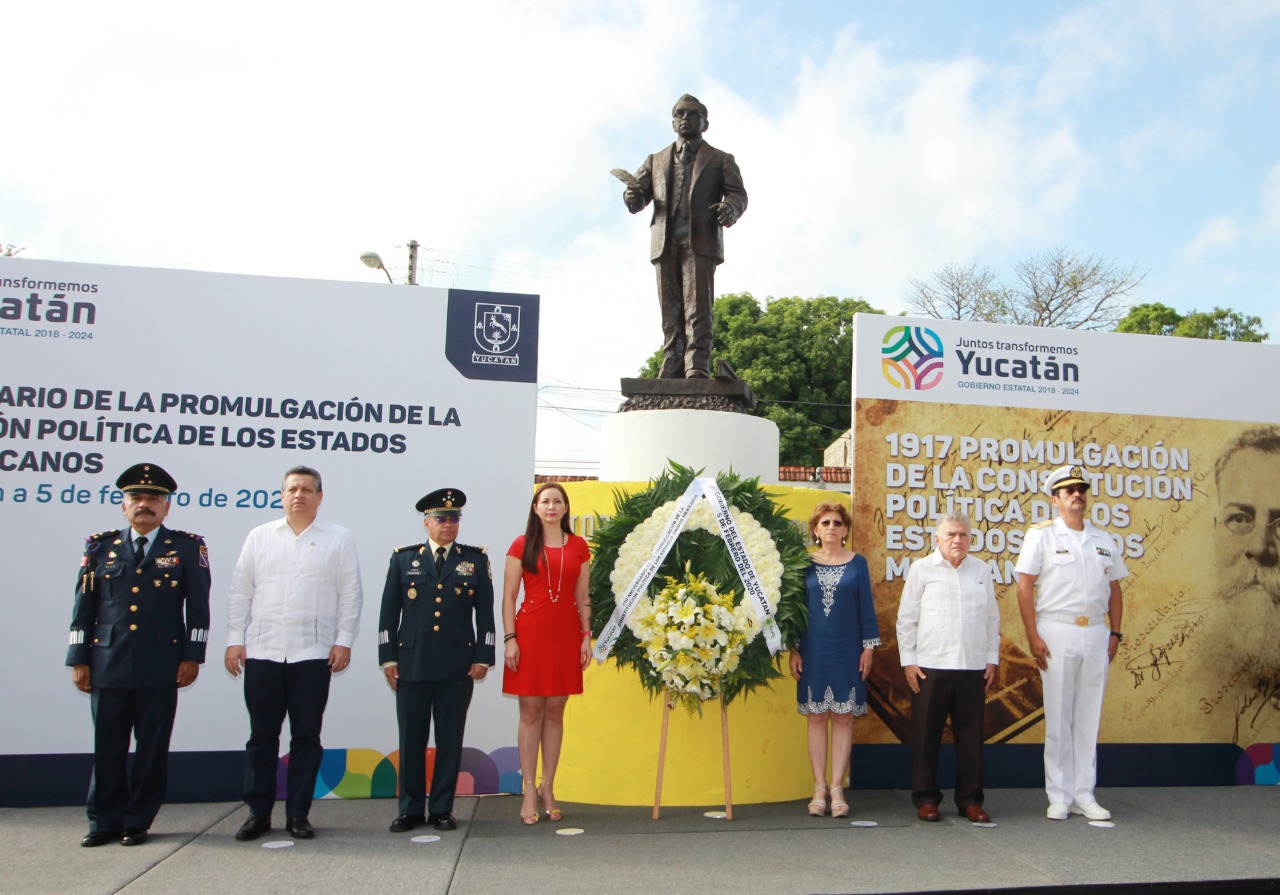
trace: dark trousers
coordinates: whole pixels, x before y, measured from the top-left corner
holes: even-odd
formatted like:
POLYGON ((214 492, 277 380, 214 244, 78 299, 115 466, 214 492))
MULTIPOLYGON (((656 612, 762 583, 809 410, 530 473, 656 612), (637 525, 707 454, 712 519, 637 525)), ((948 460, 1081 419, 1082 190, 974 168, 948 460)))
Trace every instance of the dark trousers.
POLYGON ((244 695, 250 718, 251 735, 246 745, 244 800, 255 815, 270 817, 276 796, 280 733, 287 713, 291 733, 286 786, 286 818, 304 818, 308 816, 323 755, 320 733, 332 675, 325 659, 288 663, 250 659, 245 662, 244 695))
POLYGON ((108 832, 124 828, 149 829, 166 795, 169 744, 177 707, 177 685, 148 688, 91 688, 91 711, 95 726, 94 741, 94 762, 87 800, 87 812, 90 830, 108 832), (131 776, 126 769, 130 741, 134 736, 137 742, 131 776))
POLYGON ((660 373, 661 378, 680 378, 695 370, 709 373, 712 345, 712 305, 714 294, 714 275, 717 264, 714 258, 698 255, 687 245, 678 244, 673 239, 655 266, 662 318, 664 358, 660 373))
POLYGON ((926 678, 920 682, 920 691, 912 695, 911 731, 912 735, 912 799, 916 808, 926 803, 939 804, 943 796, 937 784, 937 768, 943 730, 949 715, 955 744, 956 760, 955 803, 958 808, 983 804, 983 725, 985 706, 984 670, 958 670, 921 668, 926 678))
POLYGON ((399 808, 400 814, 411 815, 430 814, 452 813, 461 760, 466 716, 475 682, 469 677, 456 680, 421 682, 399 681, 396 697, 397 718, 399 727, 400 787, 399 808), (432 719, 435 723, 436 754, 428 803, 426 788, 426 750, 432 719))

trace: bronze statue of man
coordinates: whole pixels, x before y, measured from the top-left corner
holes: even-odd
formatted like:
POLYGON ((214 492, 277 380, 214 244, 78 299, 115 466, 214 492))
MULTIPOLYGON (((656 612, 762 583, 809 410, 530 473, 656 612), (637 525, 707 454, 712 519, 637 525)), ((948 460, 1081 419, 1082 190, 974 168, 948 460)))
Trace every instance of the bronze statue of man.
POLYGON ((747 208, 747 197, 740 172, 732 155, 710 146, 701 137, 708 127, 707 108, 695 97, 687 94, 680 97, 672 111, 675 143, 647 157, 622 195, 629 212, 636 213, 653 201, 651 224, 651 259, 656 272, 663 327, 663 360, 659 378, 708 378, 710 370, 715 267, 724 261, 723 228, 732 226, 747 208))

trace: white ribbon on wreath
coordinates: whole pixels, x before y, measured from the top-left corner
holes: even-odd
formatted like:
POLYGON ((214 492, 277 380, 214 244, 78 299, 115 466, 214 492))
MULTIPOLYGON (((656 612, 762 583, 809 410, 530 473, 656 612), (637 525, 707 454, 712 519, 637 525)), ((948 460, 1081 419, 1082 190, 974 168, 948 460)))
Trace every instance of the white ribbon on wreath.
MULTIPOLYGON (((771 654, 776 654, 782 647, 781 635, 774 618, 775 607, 770 602, 767 589, 756 569, 751 553, 742 537, 735 519, 736 510, 730 506, 713 477, 698 477, 691 482, 682 496, 676 500, 670 516, 649 557, 634 574, 623 592, 617 596, 613 613, 600 634, 592 654, 602 664, 614 646, 629 618, 688 522, 698 500, 703 497, 708 500, 721 535, 743 586, 743 604, 750 606, 764 634, 771 654)), ((638 525, 626 541, 635 535, 638 525)), ((626 545, 618 552, 621 558, 626 545)))

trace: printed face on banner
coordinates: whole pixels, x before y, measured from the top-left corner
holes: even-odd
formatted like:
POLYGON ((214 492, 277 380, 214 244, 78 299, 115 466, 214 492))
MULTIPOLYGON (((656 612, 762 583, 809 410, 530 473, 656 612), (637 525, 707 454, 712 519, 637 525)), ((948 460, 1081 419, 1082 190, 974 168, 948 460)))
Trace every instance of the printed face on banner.
POLYGON ((1232 454, 1221 468, 1217 482, 1219 507, 1214 532, 1218 597, 1225 608, 1220 624, 1214 625, 1211 642, 1216 642, 1223 655, 1221 660, 1233 671, 1259 674, 1270 679, 1280 679, 1280 553, 1278 547, 1280 523, 1280 454, 1247 447, 1232 454))
POLYGON ((1234 453, 1223 467, 1218 482, 1219 514, 1215 543, 1219 573, 1224 597, 1252 588, 1262 589, 1272 600, 1280 601, 1280 553, 1277 549, 1280 525, 1280 455, 1249 449, 1234 453))

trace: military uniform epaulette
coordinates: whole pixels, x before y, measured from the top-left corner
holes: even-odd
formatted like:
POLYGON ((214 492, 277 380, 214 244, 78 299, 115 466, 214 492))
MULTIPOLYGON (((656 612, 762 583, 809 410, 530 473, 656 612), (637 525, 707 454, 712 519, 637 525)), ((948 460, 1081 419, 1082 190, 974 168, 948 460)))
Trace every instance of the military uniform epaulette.
POLYGON ((460 551, 470 551, 477 552, 482 554, 486 553, 486 548, 477 546, 458 543, 457 545, 460 551))
POLYGON ((409 544, 411 545, 406 545, 395 548, 394 553, 397 553, 414 550, 420 550, 425 546, 421 544, 409 544))
POLYGON ((1053 525, 1053 520, 1047 520, 1034 524, 1029 527, 1032 529, 1038 529, 1047 527, 1053 525))
POLYGON ((181 530, 169 529, 170 533, 198 542, 203 543, 204 540, 202 536, 198 534, 181 530))
POLYGON ((86 539, 86 547, 91 543, 95 544, 107 539, 116 537, 120 534, 121 530, 110 530, 90 535, 86 539))

